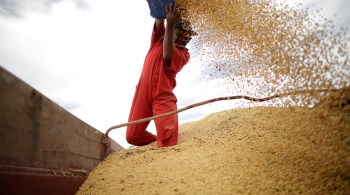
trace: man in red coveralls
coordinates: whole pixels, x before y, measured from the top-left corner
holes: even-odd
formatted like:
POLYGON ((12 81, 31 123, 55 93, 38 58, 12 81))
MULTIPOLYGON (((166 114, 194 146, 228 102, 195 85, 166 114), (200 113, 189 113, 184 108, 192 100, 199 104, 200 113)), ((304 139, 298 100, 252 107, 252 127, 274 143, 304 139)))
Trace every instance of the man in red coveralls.
MULTIPOLYGON (((184 47, 191 40, 191 36, 196 34, 190 28, 189 24, 181 20, 180 16, 176 11, 174 7, 170 3, 170 7, 166 6, 166 28, 163 20, 156 19, 154 24, 151 41, 151 45, 145 60, 142 72, 136 90, 129 116, 129 122, 136 120, 166 113, 177 109, 177 99, 173 92, 176 85, 176 75, 190 59, 189 51, 184 47)), ((178 116, 175 114, 163 118, 155 119, 157 134, 156 136, 146 130, 150 121, 128 126, 126 134, 126 138, 129 144, 139 146, 148 144, 156 140, 159 147, 173 146, 177 144, 178 138, 178 116)))

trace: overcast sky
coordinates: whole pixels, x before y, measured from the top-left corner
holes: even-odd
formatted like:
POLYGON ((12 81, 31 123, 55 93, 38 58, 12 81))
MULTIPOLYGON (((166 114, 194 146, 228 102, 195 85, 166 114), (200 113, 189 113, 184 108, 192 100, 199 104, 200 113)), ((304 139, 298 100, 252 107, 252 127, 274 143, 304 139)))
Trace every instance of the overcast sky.
MULTIPOLYGON (((87 123, 103 132, 112 126, 127 122, 130 106, 141 71, 145 57, 149 48, 151 35, 154 19, 150 17, 147 1, 137 0, 124 1, 114 0, 10 0, 0 1, 0 65, 14 74, 55 102, 87 123)), ((179 98, 178 107, 180 108, 199 101, 214 97, 214 93, 208 94, 209 84, 200 80, 198 66, 189 64, 178 75, 178 84, 175 92, 179 98)), ((198 119, 208 113, 208 109, 200 108, 185 112, 179 116, 181 123, 190 120, 198 119)), ((111 132, 110 136, 124 147, 130 146, 125 142, 125 127, 111 132)), ((155 127, 151 123, 150 130, 155 134, 155 127)))
MULTIPOLYGON (((151 32, 154 20, 149 15, 147 0, 128 0, 124 1, 116 0, 0 0, 0 65, 14 74, 76 116, 104 133, 110 127, 127 121, 132 100, 141 71, 145 56, 149 48, 151 32)), ((218 80, 203 81, 200 74, 200 64, 193 58, 190 63, 177 75, 177 85, 175 92, 179 100, 178 104, 179 108, 221 95, 216 89, 218 80)), ((337 13, 338 17, 337 24, 349 26, 349 19, 350 1, 346 0, 318 0, 303 1, 309 6, 313 4, 318 8, 323 7, 325 15, 330 17, 337 13)), ((192 109, 179 114, 180 123, 199 119, 212 112, 228 108, 217 102, 216 106, 208 105, 192 109)), ((129 146, 125 140, 125 128, 111 131, 110 136, 125 148, 129 146)), ((149 130, 155 133, 155 126, 151 123, 149 130)))

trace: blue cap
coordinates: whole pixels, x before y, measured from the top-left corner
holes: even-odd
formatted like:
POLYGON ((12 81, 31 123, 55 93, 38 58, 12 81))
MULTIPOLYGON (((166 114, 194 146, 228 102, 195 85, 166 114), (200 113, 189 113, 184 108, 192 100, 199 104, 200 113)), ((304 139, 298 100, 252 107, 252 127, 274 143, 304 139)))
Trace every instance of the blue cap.
POLYGON ((166 19, 166 5, 170 5, 170 4, 174 5, 174 0, 147 0, 150 10, 150 14, 153 18, 160 19, 166 19))

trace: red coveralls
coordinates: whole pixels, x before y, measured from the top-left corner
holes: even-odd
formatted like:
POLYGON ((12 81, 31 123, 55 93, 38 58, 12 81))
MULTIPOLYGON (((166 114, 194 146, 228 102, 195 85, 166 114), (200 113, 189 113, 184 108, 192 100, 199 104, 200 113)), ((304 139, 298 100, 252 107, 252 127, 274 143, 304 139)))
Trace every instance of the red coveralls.
MULTIPOLYGON (((189 60, 190 56, 187 50, 175 47, 171 63, 171 65, 167 67, 164 59, 163 58, 163 41, 165 30, 164 24, 162 25, 152 32, 151 45, 145 60, 142 72, 137 86, 129 116, 129 122, 136 120, 166 113, 177 109, 177 99, 173 92, 176 85, 175 76, 189 60)), ((157 136, 154 135, 146 130, 146 129, 150 122, 145 122, 133 125, 129 125, 127 128, 126 137, 128 143, 138 146, 145 145, 152 142, 157 141, 159 147, 172 146, 176 145, 178 140, 178 118, 177 114, 162 118, 155 119, 155 123, 157 132, 157 136)))

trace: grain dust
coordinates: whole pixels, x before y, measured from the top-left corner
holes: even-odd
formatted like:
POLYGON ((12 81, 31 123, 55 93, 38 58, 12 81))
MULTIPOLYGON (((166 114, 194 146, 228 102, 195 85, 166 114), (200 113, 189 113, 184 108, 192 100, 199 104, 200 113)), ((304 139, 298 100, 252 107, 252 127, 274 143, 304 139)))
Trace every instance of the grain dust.
MULTIPOLYGON (((276 94, 302 90, 306 90, 342 88, 350 85, 349 39, 348 29, 342 27, 336 29, 333 21, 321 15, 320 10, 304 9, 301 4, 289 5, 281 1, 271 0, 215 0, 209 1, 187 0, 176 0, 177 4, 180 8, 183 17, 191 21, 194 29, 200 34, 192 41, 194 58, 198 58, 202 66, 203 75, 204 79, 211 79, 220 78, 225 80, 224 86, 218 86, 224 95, 242 94, 258 97, 264 97, 276 94)), ((312 93, 308 95, 290 97, 285 99, 282 106, 311 106, 318 102, 328 94, 312 93)))

